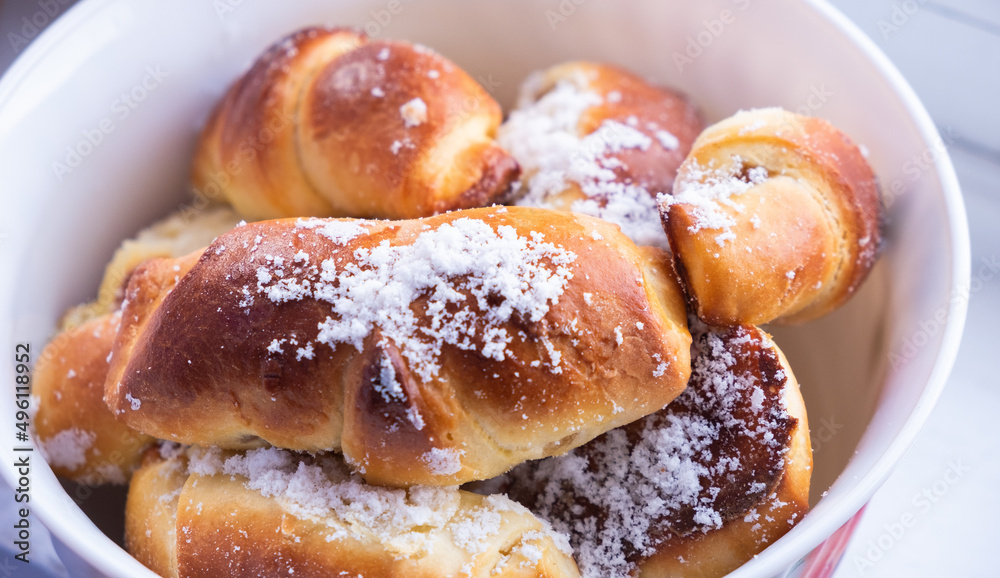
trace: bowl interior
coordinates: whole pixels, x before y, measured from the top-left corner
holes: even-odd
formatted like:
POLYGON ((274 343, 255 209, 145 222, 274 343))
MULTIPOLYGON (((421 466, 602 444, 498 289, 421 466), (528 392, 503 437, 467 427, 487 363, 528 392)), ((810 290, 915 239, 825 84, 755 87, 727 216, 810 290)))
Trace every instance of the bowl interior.
MULTIPOLYGON (((188 167, 198 129, 227 85, 272 41, 306 24, 355 25, 374 36, 406 39, 427 44, 464 67, 508 107, 527 73, 565 60, 590 59, 615 62, 688 94, 712 122, 744 108, 775 105, 827 118, 865 146, 882 181, 888 210, 886 253, 864 287, 847 306, 826 318, 797 327, 770 327, 801 382, 811 424, 815 454, 812 514, 777 544, 739 571, 740 575, 771 575, 789 566, 851 516, 882 481, 909 441, 942 385, 962 311, 953 300, 963 240, 961 206, 946 157, 930 133, 925 116, 891 74, 831 18, 826 7, 793 0, 759 3, 740 0, 706 2, 510 1, 502 3, 392 0, 274 3, 179 1, 166 3, 96 0, 82 3, 41 37, 0 83, 0 174, 6 211, 0 216, 0 258, 8 274, 0 283, 3 351, 25 342, 37 358, 65 308, 93 297, 105 264, 120 241, 187 200, 188 167)), ((107 575, 136 576, 146 571, 106 537, 74 504, 102 510, 100 495, 75 488, 68 495, 40 459, 35 464, 32 492, 39 496, 35 512, 60 540, 107 575)), ((12 395, 2 398, 4 421, 14 414, 12 395)))

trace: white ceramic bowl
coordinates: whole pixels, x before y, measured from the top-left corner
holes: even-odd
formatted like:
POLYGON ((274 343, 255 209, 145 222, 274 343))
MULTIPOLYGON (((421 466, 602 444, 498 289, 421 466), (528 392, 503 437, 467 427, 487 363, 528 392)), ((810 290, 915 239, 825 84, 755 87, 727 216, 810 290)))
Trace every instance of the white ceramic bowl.
MULTIPOLYGON (((94 295, 103 267, 120 241, 185 200, 188 167, 198 128, 227 85, 272 41, 306 24, 347 24, 362 27, 372 36, 402 38, 431 45, 487 84, 505 106, 528 72, 573 58, 613 61, 688 93, 713 122, 742 108, 777 105, 826 117, 865 146, 886 190, 889 209, 887 251, 865 286, 849 305, 825 319, 799 327, 773 329, 803 385, 815 444, 814 509, 793 530, 733 576, 794 575, 803 572, 800 561, 856 513, 891 472, 913 440, 940 393, 955 356, 964 319, 969 273, 968 233, 956 177, 933 124, 907 84, 874 45, 839 14, 821 1, 692 0, 684 2, 588 0, 532 1, 364 0, 272 2, 181 0, 88 0, 73 8, 28 49, 0 82, 0 176, 3 212, 0 216, 0 343, 5 381, 12 382, 15 343, 28 343, 37 358, 63 310, 94 295)), ((30 479, 31 509, 61 543, 60 553, 74 575, 151 576, 84 515, 36 453, 30 479)), ((19 485, 13 465, 15 399, 10 391, 0 398, 3 474, 11 485, 19 485)), ((89 510, 111 509, 97 493, 82 500, 89 510)))

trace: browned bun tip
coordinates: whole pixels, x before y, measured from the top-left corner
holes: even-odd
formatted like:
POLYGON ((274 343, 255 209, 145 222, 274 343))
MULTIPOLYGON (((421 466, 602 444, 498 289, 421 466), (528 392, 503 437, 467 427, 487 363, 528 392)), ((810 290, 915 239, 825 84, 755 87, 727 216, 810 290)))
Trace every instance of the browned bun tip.
POLYGON ((804 321, 826 314, 844 303, 857 290, 875 262, 881 242, 879 193, 876 177, 856 144, 828 122, 774 108, 742 112, 704 130, 680 169, 672 193, 660 197, 661 216, 677 263, 675 267, 700 319, 716 325, 804 321))

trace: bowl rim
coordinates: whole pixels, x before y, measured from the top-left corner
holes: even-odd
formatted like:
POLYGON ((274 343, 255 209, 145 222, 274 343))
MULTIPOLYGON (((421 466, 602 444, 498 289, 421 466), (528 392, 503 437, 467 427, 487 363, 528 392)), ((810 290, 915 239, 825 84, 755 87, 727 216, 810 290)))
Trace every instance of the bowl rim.
MULTIPOLYGON (((940 344, 926 382, 913 410, 875 464, 832 504, 828 513, 820 520, 809 525, 801 525, 779 540, 781 547, 742 566, 731 575, 736 578, 753 575, 769 576, 790 568, 829 537, 861 510, 897 467, 916 440, 943 391, 957 356, 967 314, 968 299, 949 299, 945 326, 940 344)), ((893 93, 900 101, 927 145, 942 141, 939 131, 913 88, 884 52, 851 20, 826 0, 801 0, 863 53, 887 82, 893 93)), ((935 156, 934 171, 939 179, 949 227, 951 270, 949 295, 968 285, 971 277, 971 255, 969 229, 960 185, 948 152, 935 156)))
MULTIPOLYGON (((753 575, 768 576, 784 572, 824 541, 858 512, 892 473, 915 441, 944 389, 958 352, 967 312, 968 299, 950 299, 940 345, 926 382, 913 410, 873 467, 856 480, 828 509, 823 518, 807 525, 801 525, 777 542, 768 552, 736 570, 731 576, 741 577, 753 575)), ((872 39, 827 0, 785 0, 803 4, 863 53, 887 82, 894 96, 898 98, 926 144, 941 142, 941 137, 929 114, 908 82, 872 39)), ((43 58, 58 47, 69 33, 118 0, 81 0, 53 22, 19 55, 0 79, 0 110, 5 106, 10 96, 43 58)), ((949 227, 950 255, 950 293, 967 286, 971 277, 971 255, 968 225, 960 187, 948 151, 934 158, 933 169, 939 179, 949 227)), ((104 555, 85 534, 59 523, 60 511, 56 500, 40 500, 32 509, 47 530, 71 551, 101 572, 124 576, 135 576, 137 560, 104 555)), ((9 485, 14 481, 12 469, 6 465, 0 471, 9 485)), ((108 546, 118 547, 108 537, 108 546)))

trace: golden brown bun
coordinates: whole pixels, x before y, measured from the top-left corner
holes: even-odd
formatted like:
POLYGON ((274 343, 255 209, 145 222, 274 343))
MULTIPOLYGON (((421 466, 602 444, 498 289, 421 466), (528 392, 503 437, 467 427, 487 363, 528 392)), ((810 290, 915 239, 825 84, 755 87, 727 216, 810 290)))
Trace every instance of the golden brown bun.
POLYGON ((698 316, 707 323, 718 325, 760 324, 775 320, 799 322, 820 316, 843 304, 860 285, 875 261, 880 243, 878 186, 875 175, 856 145, 826 121, 772 108, 742 112, 705 130, 679 171, 672 195, 661 200, 662 217, 675 258, 674 264, 698 316))
POLYGON ((481 578, 570 578, 580 576, 562 538, 522 507, 501 496, 483 496, 450 488, 417 487, 395 490, 367 485, 328 458, 299 460, 289 452, 267 448, 228 458, 226 474, 217 460, 215 471, 193 462, 194 475, 188 475, 188 461, 181 456, 159 461, 154 458, 133 477, 126 508, 126 541, 129 551, 147 567, 165 577, 277 576, 314 577, 340 576, 438 578, 465 576, 481 578))
POLYGON ((421 45, 372 39, 351 29, 306 28, 272 45, 232 87, 215 109, 202 134, 193 166, 193 186, 204 196, 212 198, 221 194, 241 213, 254 220, 302 216, 339 216, 392 218, 414 218, 454 209, 483 206, 504 200, 519 172, 518 164, 494 143, 493 137, 502 119, 501 108, 482 86, 451 62, 421 45))
POLYGON ((653 85, 633 74, 613 65, 590 62, 570 62, 534 74, 525 81, 518 106, 499 130, 498 140, 517 160, 524 170, 522 188, 525 194, 518 204, 581 212, 616 222, 637 244, 667 247, 655 201, 656 194, 671 191, 677 170, 704 125, 698 112, 685 97, 671 90, 653 85))
POLYGON ((90 485, 109 483, 123 484, 138 464, 141 452, 153 441, 151 437, 134 431, 116 420, 104 402, 104 386, 109 366, 108 360, 120 321, 119 309, 124 293, 126 280, 140 263, 153 258, 177 257, 203 246, 220 234, 236 225, 239 219, 230 208, 212 207, 192 213, 175 213, 143 230, 133 239, 124 240, 106 269, 96 301, 72 308, 62 319, 63 330, 46 347, 37 365, 33 393, 40 398, 35 424, 38 440, 48 454, 49 462, 57 475, 90 485))
POLYGON ((232 228, 241 220, 229 207, 211 206, 198 211, 176 212, 142 230, 132 239, 126 239, 116 251, 107 266, 95 301, 72 308, 65 314, 60 324, 63 330, 72 329, 91 319, 112 313, 117 310, 122 300, 127 279, 136 266, 148 259, 181 256, 204 246, 217 236, 232 228))
POLYGON ((450 484, 492 477, 523 461, 563 452, 613 428, 658 410, 682 391, 689 375, 689 336, 680 292, 663 251, 637 247, 613 225, 593 218, 552 211, 502 207, 458 212, 414 221, 283 220, 246 225, 220 237, 199 256, 149 262, 132 275, 104 399, 124 423, 162 439, 237 449, 268 444, 303 451, 342 450, 368 481, 387 485, 450 484))
POLYGON ((583 576, 721 577, 749 560, 796 524, 808 509, 811 451, 805 410, 796 382, 786 360, 767 335, 753 326, 740 326, 697 333, 691 381, 685 393, 660 412, 609 433, 563 456, 523 465, 510 472, 498 486, 570 537, 583 576))
POLYGON ((139 463, 141 452, 153 442, 152 438, 134 431, 115 419, 103 401, 104 386, 109 366, 107 359, 120 323, 120 314, 114 313, 98 317, 62 333, 46 346, 38 360, 34 373, 33 395, 38 396, 38 409, 34 422, 36 439, 56 475, 90 485, 109 483, 124 484, 139 463))

